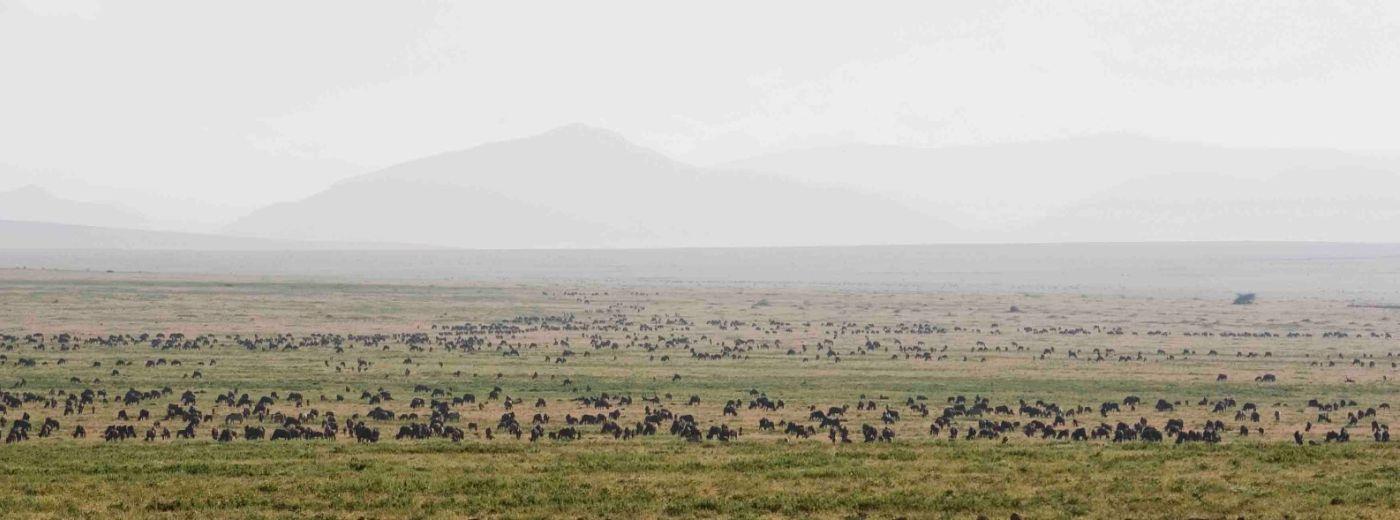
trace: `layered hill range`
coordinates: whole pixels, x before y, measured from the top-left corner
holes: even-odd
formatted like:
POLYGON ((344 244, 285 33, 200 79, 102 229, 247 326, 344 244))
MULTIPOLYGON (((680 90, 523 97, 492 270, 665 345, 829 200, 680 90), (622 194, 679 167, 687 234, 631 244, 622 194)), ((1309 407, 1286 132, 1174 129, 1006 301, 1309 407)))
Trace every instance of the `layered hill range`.
POLYGON ((722 167, 800 177, 816 182, 859 182, 863 187, 910 204, 956 226, 967 241, 980 242, 1293 241, 1400 242, 1400 156, 1319 149, 1237 148, 1155 140, 1131 135, 1100 135, 1051 141, 940 148, 853 145, 797 150, 727 163, 722 167))
POLYGON ((951 234, 950 226, 894 200, 856 191, 757 173, 690 166, 629 142, 614 132, 573 124, 530 138, 494 143, 415 160, 344 181, 307 199, 269 206, 231 224, 228 233, 288 239, 417 243, 469 248, 589 248, 834 245, 909 243, 934 240, 951 234))
MULTIPOLYGON (((57 251, 85 250, 90 251, 133 250, 178 251, 333 251, 360 250, 371 251, 405 249, 425 250, 438 248, 414 244, 280 240, 195 233, 176 232, 16 220, 0 219, 0 252, 34 250, 57 251)), ((82 269, 93 269, 92 265, 82 269)))
POLYGON ((121 204, 67 201, 32 186, 0 194, 0 248, 241 249, 414 248, 430 247, 492 249, 819 246, 963 243, 1238 241, 1400 242, 1400 156, 1327 150, 1231 148, 1110 134, 1039 142, 937 148, 855 145, 795 150, 709 166, 689 165, 632 143, 614 132, 573 124, 531 137, 488 144, 410 161, 339 182, 308 198, 266 206, 220 229, 220 235, 159 234, 139 212, 121 204))
POLYGON ((148 224, 146 218, 139 212, 114 203, 107 203, 76 201, 61 198, 38 186, 29 185, 0 193, 0 221, 20 221, 83 226, 102 226, 118 228, 145 228, 148 224))

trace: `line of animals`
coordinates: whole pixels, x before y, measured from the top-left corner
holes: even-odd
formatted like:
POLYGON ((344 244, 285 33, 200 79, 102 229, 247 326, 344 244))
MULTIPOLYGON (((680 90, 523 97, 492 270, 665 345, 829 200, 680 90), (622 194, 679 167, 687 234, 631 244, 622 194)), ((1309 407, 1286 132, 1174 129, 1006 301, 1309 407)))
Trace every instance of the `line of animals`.
MULTIPOLYGON (((47 364, 68 365, 69 354, 94 349, 189 353, 239 349, 252 352, 325 351, 340 356, 354 349, 405 350, 404 377, 421 364, 414 356, 434 352, 521 357, 523 352, 549 347, 545 362, 563 365, 576 357, 634 348, 645 351, 649 362, 666 363, 677 349, 698 360, 745 360, 756 350, 774 350, 796 360, 840 363, 842 358, 886 352, 892 360, 953 360, 951 348, 870 336, 908 335, 922 337, 961 333, 998 337, 1009 333, 994 325, 988 328, 909 323, 882 325, 870 323, 708 320, 703 325, 724 332, 747 330, 766 336, 815 326, 823 329, 821 341, 791 345, 779 339, 726 339, 689 332, 700 323, 676 316, 627 317, 624 311, 640 312, 637 306, 604 318, 581 319, 574 315, 526 316, 489 323, 432 326, 432 331, 394 334, 269 334, 265 335, 154 333, 83 336, 72 334, 0 335, 0 368, 21 372, 47 364), (854 345, 838 348, 837 339, 860 336, 854 345), (46 356, 10 355, 26 349, 46 356)), ((414 391, 431 392, 431 398, 413 397, 408 413, 396 413, 378 406, 393 399, 387 390, 362 391, 361 399, 375 408, 340 421, 332 411, 318 412, 300 392, 252 397, 232 391, 218 395, 213 410, 230 409, 229 413, 200 411, 197 393, 186 390, 155 419, 149 409, 118 412, 114 423, 93 434, 107 440, 193 438, 207 434, 219 441, 353 438, 364 443, 380 441, 379 424, 401 421, 395 439, 498 437, 574 440, 593 433, 622 439, 667 432, 690 441, 738 439, 745 431, 727 423, 703 425, 694 415, 673 413, 657 396, 649 397, 640 418, 625 415, 631 396, 580 397, 578 406, 608 408, 608 414, 566 415, 562 425, 550 420, 545 400, 536 400, 534 417, 516 419, 514 407, 524 402, 501 396, 499 386, 481 403, 469 394, 457 397, 421 386, 414 391), (499 400, 504 409, 493 425, 462 422, 460 407, 499 400), (294 403, 297 412, 274 410, 279 403, 294 403)), ((877 424, 861 424, 855 437, 867 442, 892 442, 900 431, 893 427, 907 413, 932 421, 927 434, 938 438, 1007 440, 1016 433, 1039 439, 1132 441, 1219 442, 1227 435, 1264 435, 1259 408, 1248 402, 1236 410, 1233 426, 1216 419, 1188 427, 1183 419, 1090 422, 1094 406, 1064 407, 1039 401, 993 406, 986 398, 954 396, 939 414, 919 395, 896 409, 884 404, 877 424)), ((23 407, 39 401, 44 409, 62 409, 64 416, 96 413, 97 404, 117 403, 130 408, 171 397, 173 390, 129 391, 116 397, 90 387, 78 391, 50 390, 47 395, 22 390, 28 383, 22 376, 9 392, 0 390, 0 428, 7 430, 6 442, 25 441, 38 422, 37 437, 60 436, 61 423, 53 416, 35 422, 23 407)), ((1390 332, 1129 331, 1119 327, 1086 327, 1022 327, 1009 331, 1026 335, 1239 338, 1275 340, 1390 340, 1390 332)), ((990 346, 985 338, 966 348, 962 361, 985 361, 988 352, 1021 352, 1036 360, 1053 356, 1086 362, 1168 360, 1221 356, 1216 350, 1156 348, 1154 359, 1142 351, 1127 354, 1112 348, 1033 348, 1013 340, 990 346)), ((788 439, 826 436, 832 443, 851 442, 856 419, 848 414, 849 406, 819 408, 811 404, 806 419, 759 417, 755 424, 761 432, 783 432, 788 439)), ((1313 400, 1318 416, 1294 434, 1295 443, 1305 443, 1316 425, 1328 424, 1347 407, 1345 424, 1322 434, 1324 441, 1345 442, 1369 420, 1370 439, 1389 441, 1389 428, 1376 417, 1389 404, 1363 409, 1346 400, 1323 403, 1313 400)), ((202 380, 206 371, 216 370, 217 359, 197 360, 157 357, 139 364, 117 358, 109 368, 94 360, 90 368, 112 369, 107 377, 118 378, 134 370, 194 366, 181 379, 202 380)), ((1361 369, 1378 369, 1376 357, 1370 353, 1352 356, 1328 354, 1308 360, 1312 366, 1336 366, 1339 361, 1361 369)), ((326 359, 325 368, 355 374, 368 372, 375 364, 362 358, 354 361, 326 359)), ((1102 419, 1141 404, 1135 396, 1097 406, 1102 419)), ((755 393, 747 407, 777 411, 786 405, 755 393)), ((1232 399, 1199 402, 1218 415, 1236 408, 1232 399)), ((1159 415, 1170 414, 1184 403, 1160 400, 1151 408, 1159 415)), ((1253 360, 1273 358, 1272 351, 1236 352, 1235 357, 1253 360)), ((722 416, 737 416, 745 404, 735 400, 724 405, 722 416)), ((876 411, 877 402, 860 397, 856 411, 876 411)), ((1278 375, 1266 372, 1253 377, 1257 383, 1278 383, 1278 375)), ((103 380, 71 377, 69 384, 98 386, 103 380)), ((88 436, 80 424, 68 434, 80 438, 88 436)), ((1400 367, 1400 359, 1387 352, 1389 367, 1400 367)), ((685 406, 700 406, 699 396, 692 396, 685 406)))
MULTIPOLYGON (((1185 361, 1199 357, 1216 358, 1222 355, 1217 350, 1185 348, 1170 351, 1164 347, 1129 352, 1106 346, 1089 348, 1033 347, 1011 339, 1004 345, 990 345, 982 339, 962 351, 946 345, 934 346, 921 339, 909 345, 899 338, 880 340, 870 336, 908 335, 920 337, 961 333, 995 337, 1005 335, 1004 329, 908 323, 890 325, 826 322, 708 320, 703 325, 723 331, 746 329, 765 336, 818 326, 824 338, 813 343, 786 344, 780 339, 719 339, 709 334, 691 335, 694 322, 674 316, 637 319, 622 316, 581 320, 571 314, 556 316, 525 316, 494 322, 432 327, 432 332, 361 334, 314 333, 310 334, 230 335, 167 333, 118 334, 82 337, 72 334, 0 335, 0 366, 31 368, 44 364, 67 365, 67 356, 50 361, 24 355, 11 358, 8 352, 27 348, 37 352, 71 352, 94 348, 148 347, 156 351, 199 351, 231 346, 252 351, 294 351, 306 349, 328 349, 339 355, 357 347, 387 351, 399 344, 411 355, 403 360, 405 365, 415 365, 412 354, 426 352, 473 353, 490 352, 517 358, 527 351, 551 347, 560 351, 543 357, 550 364, 565 364, 573 357, 611 350, 639 348, 651 354, 647 360, 664 364, 673 358, 667 351, 681 348, 692 360, 746 360, 756 350, 774 350, 802 363, 821 361, 840 364, 844 359, 884 352, 893 360, 986 362, 989 354, 1023 353, 1036 360, 1059 359, 1092 362, 1185 361), (853 347, 838 347, 837 339, 863 335, 853 347), (540 333, 553 336, 547 344, 537 340, 540 333), (607 337, 604 333, 623 333, 623 339, 607 337), (586 348, 577 348, 576 340, 587 343, 586 348), (534 335, 535 342, 522 339, 534 335)), ((1176 335, 1195 338, 1249 338, 1267 340, 1393 340, 1391 332, 1339 332, 1202 331, 1176 332, 1159 330, 1127 331, 1120 327, 1027 327, 1012 330, 1025 336, 1138 336, 1160 339, 1176 335)), ((1400 357, 1388 351, 1382 361, 1370 353, 1348 356, 1342 353, 1324 354, 1319 359, 1305 353, 1310 367, 1345 365, 1353 369, 1400 368, 1400 357)), ((360 358, 352 365, 344 360, 325 363, 336 372, 362 373, 371 369, 373 362, 360 358)), ((181 378, 201 379, 216 360, 200 361, 181 378)), ((145 368, 186 366, 180 359, 146 359, 145 368)), ((1273 351, 1235 351, 1235 357, 1246 359, 1273 358, 1273 351)), ((119 359, 107 374, 115 379, 136 365, 119 359)), ((1265 373, 1253 376, 1257 383, 1277 382, 1277 374, 1265 373)), ((101 384, 101 377, 85 381, 75 376, 70 382, 101 384)), ((1227 374, 1219 374, 1216 381, 1227 381, 1227 374)), ((411 366, 404 367, 405 375, 411 374, 411 366)), ((98 361, 91 368, 103 368, 98 361)))
MULTIPOLYGON (((341 422, 333 412, 319 412, 301 392, 289 392, 283 397, 275 391, 257 398, 231 390, 214 398, 214 408, 233 410, 222 414, 200 411, 198 395, 188 389, 157 418, 145 407, 132 414, 124 408, 117 411, 115 421, 97 434, 106 441, 198 438, 205 427, 213 440, 319 440, 347 436, 359 442, 379 442, 381 423, 400 422, 395 440, 447 439, 456 442, 472 435, 491 440, 496 438, 574 440, 585 437, 585 427, 603 437, 623 440, 665 432, 690 442, 736 440, 745 430, 725 423, 705 426, 692 414, 676 413, 663 405, 661 396, 646 397, 640 420, 625 421, 633 397, 604 394, 574 398, 572 407, 598 413, 565 414, 560 428, 548 412, 549 402, 542 398, 535 399, 531 417, 518 416, 515 408, 527 406, 526 400, 504 396, 498 386, 479 402, 474 394, 452 395, 420 385, 414 391, 432 394, 430 398, 413 397, 409 403, 410 412, 396 413, 380 405, 394 400, 389 390, 363 391, 360 398, 374 408, 341 422), (461 408, 472 407, 485 412, 488 401, 498 401, 503 411, 494 424, 462 423, 461 408), (279 402, 291 404, 299 412, 289 413, 273 409, 279 402), (168 425, 181 425, 173 433, 168 425)), ((1137 395, 1093 406, 1066 407, 1042 401, 995 405, 985 397, 950 396, 941 410, 932 409, 924 396, 909 396, 898 409, 861 395, 856 404, 857 412, 878 412, 880 425, 860 424, 858 438, 865 442, 893 442, 897 434, 892 426, 911 414, 929 420, 928 436, 953 440, 999 440, 1004 443, 1017 434, 1034 439, 1078 441, 1221 442, 1227 434, 1263 436, 1268 419, 1254 403, 1239 404, 1233 399, 1201 400, 1195 405, 1217 415, 1233 413, 1234 427, 1219 419, 1208 419, 1193 429, 1181 418, 1169 418, 1155 425, 1143 418, 1130 422, 1102 422, 1112 414, 1134 413, 1144 403, 1137 395)), ((45 409, 63 409, 63 416, 95 414, 100 402, 132 407, 171 397, 172 389, 132 391, 109 397, 105 391, 55 392, 53 396, 0 391, 0 428, 7 428, 6 444, 28 440, 35 421, 22 408, 37 401, 45 409), (13 410, 22 413, 17 419, 5 419, 13 410)), ((831 443, 852 443, 850 405, 822 407, 810 405, 805 420, 758 418, 755 425, 762 432, 782 432, 786 438, 807 439, 825 435, 831 443)), ((1316 412, 1316 424, 1332 424, 1332 414, 1347 414, 1340 427, 1323 433, 1324 442, 1350 442, 1351 430, 1369 427, 1369 437, 1378 442, 1390 442, 1389 426, 1378 419, 1378 414, 1391 408, 1388 402, 1365 408, 1350 400, 1323 401, 1314 398, 1305 405, 1316 412)), ((751 389, 749 401, 733 399, 722 404, 721 418, 781 412, 788 404, 751 389)), ((39 422, 38 438, 61 436, 62 423, 49 416, 39 422)), ((1189 404, 1158 399, 1150 410, 1168 415, 1189 404)), ((1303 444, 1316 425, 1311 419, 1302 430, 1293 432, 1294 443, 1303 444)), ((72 438, 84 438, 89 434, 80 424, 71 433, 72 438)), ((690 396, 684 407, 702 406, 700 396, 690 396)), ((1277 423, 1281 413, 1274 411, 1271 419, 1277 423)))

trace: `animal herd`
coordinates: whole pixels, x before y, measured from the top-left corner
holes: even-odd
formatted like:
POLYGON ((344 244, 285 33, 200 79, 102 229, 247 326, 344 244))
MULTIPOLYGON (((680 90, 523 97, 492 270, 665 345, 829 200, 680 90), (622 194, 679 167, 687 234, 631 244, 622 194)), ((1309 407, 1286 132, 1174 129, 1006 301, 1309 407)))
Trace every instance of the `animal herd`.
MULTIPOLYGON (((1184 364, 1191 361, 1229 359, 1216 348, 1165 347, 1172 337, 1213 345, 1247 339, 1253 341, 1233 355, 1247 367, 1298 365, 1333 368, 1339 363, 1385 382, 1400 363, 1394 353, 1322 351, 1284 362, 1265 346, 1271 342, 1369 341, 1387 347, 1393 338, 1386 332, 1321 332, 1128 330, 1120 326, 955 326, 920 322, 874 323, 720 319, 694 320, 674 315, 642 315, 639 308, 609 308, 607 315, 584 319, 572 314, 519 317, 498 321, 431 326, 431 330, 400 333, 222 334, 149 333, 96 335, 60 334, 0 335, 0 377, 12 381, 0 394, 0 424, 8 444, 39 438, 99 438, 107 442, 209 439, 219 442, 342 440, 366 443, 393 441, 567 442, 588 439, 626 441, 665 434, 687 442, 728 442, 750 438, 781 442, 888 443, 920 438, 962 442, 1129 442, 1216 443, 1249 438, 1290 439, 1298 445, 1365 440, 1389 442, 1389 404, 1341 397, 1255 402, 1232 399, 1229 373, 1214 374, 1213 398, 1127 396, 1096 402, 1058 402, 1047 397, 955 395, 933 398, 912 391, 895 398, 852 390, 844 399, 796 391, 695 387, 679 367, 669 378, 603 392, 573 379, 602 382, 595 373, 566 371, 580 360, 616 361, 620 353, 645 367, 675 367, 683 356, 691 366, 759 360, 797 367, 818 363, 838 369, 855 360, 881 359, 898 366, 1000 362, 1079 364, 1184 364), (253 383, 255 392, 227 384, 225 368, 241 354, 266 362, 279 356, 316 356, 316 384, 253 383), (470 368, 481 355, 535 369, 530 375, 478 374, 470 368), (1130 348, 1078 341, 1093 336, 1162 346, 1130 348), (64 374, 31 388, 30 374, 64 374), (654 390, 664 384, 695 390, 690 395, 654 390), (158 388, 136 389, 133 380, 162 382, 158 388), (1066 339, 1051 345, 1035 341, 1045 336, 1066 339)), ((1250 374, 1256 386, 1289 382, 1267 367, 1250 374)))
MULTIPOLYGON (((396 400, 388 389, 364 390, 359 396, 365 411, 344 417, 316 406, 344 404, 345 397, 311 399, 299 392, 271 392, 257 396, 232 390, 202 400, 192 389, 177 394, 170 388, 110 395, 104 390, 44 393, 0 391, 0 426, 6 429, 5 443, 63 436, 63 420, 96 418, 103 410, 113 421, 97 431, 104 441, 192 439, 204 436, 217 442, 352 439, 357 442, 377 443, 386 427, 397 441, 440 439, 459 442, 469 437, 486 441, 510 439, 573 441, 585 438, 626 440, 666 433, 689 442, 730 441, 745 437, 745 424, 786 441, 824 437, 832 443, 893 442, 900 435, 895 426, 910 421, 920 422, 928 437, 953 441, 1008 441, 1014 438, 1077 442, 1221 442, 1228 438, 1263 437, 1280 422, 1280 409, 1264 414, 1260 405, 1228 398, 1187 402, 1158 399, 1149 406, 1138 395, 1090 406, 1067 405, 1041 400, 998 403, 986 397, 955 395, 937 403, 922 395, 898 399, 858 396, 854 405, 809 405, 799 414, 787 413, 787 402, 750 389, 748 399, 732 399, 711 407, 694 395, 679 402, 673 397, 600 394, 561 402, 537 398, 532 402, 503 394, 502 387, 493 387, 483 400, 470 393, 451 395, 446 390, 418 385, 405 410, 397 412, 383 406, 396 400), (1188 409, 1204 419, 1194 421, 1171 414, 1188 409), (40 420, 31 416, 30 410, 54 412, 40 420), (494 417, 494 420, 472 420, 463 417, 494 417)), ((1351 400, 1310 399, 1304 407, 1312 415, 1303 428, 1290 434, 1295 443, 1348 442, 1357 430, 1376 442, 1390 442, 1389 426, 1378 417, 1390 409, 1388 402, 1366 406, 1351 400)), ((80 423, 69 431, 72 438, 87 438, 86 428, 80 423)))

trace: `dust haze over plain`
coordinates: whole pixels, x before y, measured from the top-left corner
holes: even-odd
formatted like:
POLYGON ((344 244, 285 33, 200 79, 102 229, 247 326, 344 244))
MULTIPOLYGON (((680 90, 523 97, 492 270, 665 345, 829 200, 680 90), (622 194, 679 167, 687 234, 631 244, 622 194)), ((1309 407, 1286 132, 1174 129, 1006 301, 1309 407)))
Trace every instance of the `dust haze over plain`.
POLYGON ((3 247, 37 249, 87 243, 125 248, 203 248, 219 237, 238 237, 219 249, 295 247, 310 243, 381 244, 478 249, 830 246, 909 244, 1193 241, 1397 242, 1400 234, 1400 146, 1389 128, 1400 116, 1400 7, 1392 2, 919 2, 862 6, 807 2, 664 4, 653 2, 551 3, 546 4, 279 2, 238 3, 0 0, 0 219, 10 222, 3 247))

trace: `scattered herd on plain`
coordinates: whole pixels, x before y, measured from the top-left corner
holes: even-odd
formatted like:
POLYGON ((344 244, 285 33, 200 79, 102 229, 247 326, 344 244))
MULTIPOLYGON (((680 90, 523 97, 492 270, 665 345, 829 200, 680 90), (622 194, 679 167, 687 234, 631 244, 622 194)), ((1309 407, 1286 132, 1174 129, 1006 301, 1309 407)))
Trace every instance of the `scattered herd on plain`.
MULTIPOLYGON (((667 434, 690 442, 732 441, 755 433, 785 442, 808 438, 832 443, 893 442, 911 429, 895 426, 917 420, 919 433, 938 440, 1007 442, 1015 438, 1073 442, 1219 443, 1230 438, 1261 437, 1280 423, 1282 403, 1239 402, 1230 397, 1183 400, 1128 395, 1109 402, 1065 404, 1041 400, 1000 402, 979 396, 854 396, 846 403, 804 403, 796 407, 759 389, 735 390, 736 398, 713 403, 691 396, 594 392, 565 378, 560 384, 578 396, 564 402, 511 396, 499 383, 479 395, 418 383, 406 397, 382 388, 343 388, 344 394, 307 396, 301 391, 246 393, 233 388, 211 396, 202 387, 110 390, 100 378, 67 380, 72 387, 29 391, 24 371, 48 364, 67 365, 65 354, 97 349, 151 356, 139 363, 117 358, 108 378, 118 380, 126 372, 196 365, 180 379, 193 383, 219 367, 216 360, 194 361, 163 357, 166 352, 194 353, 229 347, 263 352, 323 349, 336 355, 324 362, 337 373, 370 371, 372 361, 335 359, 354 349, 406 349, 404 381, 412 381, 415 353, 435 352, 519 356, 547 349, 543 362, 562 365, 575 356, 603 355, 618 349, 644 348, 650 362, 665 362, 680 351, 697 360, 746 360, 755 349, 777 350, 793 361, 840 364, 845 357, 889 354, 891 360, 984 362, 988 352, 1019 352, 1044 360, 1052 356, 1091 362, 1141 362, 1151 356, 1106 348, 1035 351, 1014 341, 993 347, 981 340, 961 352, 869 337, 975 332, 996 338, 1002 331, 915 324, 884 325, 823 322, 824 338, 812 345, 785 346, 780 339, 717 339, 685 333, 693 324, 678 316, 637 322, 624 318, 601 318, 585 321, 566 316, 518 318, 494 323, 435 327, 432 333, 350 335, 322 334, 265 336, 152 334, 81 337, 73 334, 0 336, 0 376, 14 376, 14 383, 0 391, 0 424, 7 444, 48 437, 99 438, 108 441, 210 438, 219 442, 347 439, 374 444, 391 435, 395 439, 571 441, 586 438, 626 440, 667 434), (65 421, 110 416, 107 425, 88 432, 82 424, 65 428, 65 421), (529 333, 554 334, 547 344, 518 340, 529 333), (864 336, 863 342, 843 350, 836 345, 841 337, 864 336), (37 359, 25 351, 61 354, 37 359), (605 336, 603 331, 627 333, 621 338, 605 336), (588 346, 577 350, 571 341, 586 341, 588 346)), ((1317 397, 1306 402, 1307 422, 1290 434, 1297 445, 1358 440, 1389 442, 1388 403, 1317 397)), ((1392 340, 1389 333, 1237 333, 1200 332, 1183 335, 1319 340, 1334 339, 1392 340)), ((1310 359, 1310 366, 1335 366, 1340 362, 1365 370, 1395 370, 1400 360, 1388 353, 1383 360, 1364 356, 1310 359)), ((1120 328, 1017 328, 1022 334, 1168 336, 1164 331, 1128 332, 1120 328)), ((719 331, 791 332, 797 323, 711 320, 704 325, 719 331)), ((1221 355, 1187 348, 1179 352, 1155 351, 1158 360, 1221 355)), ((1253 377, 1257 384, 1277 384, 1277 375, 1264 372, 1253 377)), ((1237 352, 1236 357, 1270 358, 1271 352, 1237 352)))

